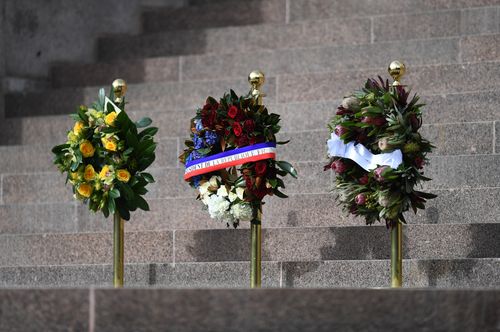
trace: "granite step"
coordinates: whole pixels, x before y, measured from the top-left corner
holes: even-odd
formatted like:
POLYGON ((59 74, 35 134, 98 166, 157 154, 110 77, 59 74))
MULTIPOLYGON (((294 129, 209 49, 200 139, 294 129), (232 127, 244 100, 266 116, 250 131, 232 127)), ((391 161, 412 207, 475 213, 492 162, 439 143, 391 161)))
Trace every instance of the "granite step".
POLYGON ((182 332, 195 331, 282 331, 401 331, 419 330, 426 331, 493 331, 498 327, 500 312, 500 290, 403 289, 399 290, 383 289, 205 289, 92 289, 0 289, 0 303, 5 309, 2 313, 1 327, 11 332, 48 330, 55 331, 65 330, 84 331, 148 331, 171 330, 182 332))
POLYGON ((163 8, 146 11, 142 14, 143 31, 150 32, 168 30, 176 30, 190 28, 198 28, 267 23, 285 23, 286 19, 286 0, 272 0, 268 1, 254 0, 242 2, 235 4, 231 3, 217 4, 206 4, 198 6, 188 6, 177 8, 163 8))
MULTIPOLYGON (((74 202, 66 203, 30 204, 14 204, 0 205, 0 233, 5 235, 59 233, 112 232, 112 219, 107 219, 100 213, 95 214, 89 211, 87 206, 74 202)), ((420 210, 416 216, 411 210, 405 215, 409 224, 452 224, 499 223, 500 208, 495 198, 500 196, 500 188, 454 189, 432 190, 439 197, 428 202, 425 210, 420 210)), ((269 196, 265 200, 263 228, 298 227, 364 226, 364 220, 347 214, 337 204, 334 194, 324 193, 322 194, 291 194, 287 200, 269 196)), ((131 221, 126 223, 125 232, 131 232, 200 229, 225 229, 226 225, 210 218, 202 203, 192 198, 149 199, 150 212, 137 211, 133 213, 131 221)), ((240 228, 249 228, 248 223, 241 223, 240 228)))
MULTIPOLYGON (((423 185, 424 190, 439 189, 459 189, 500 187, 500 174, 497 169, 500 159, 500 155, 496 154, 485 155, 470 155, 434 156, 430 157, 430 163, 425 170, 425 175, 434 180, 423 185)), ((69 185, 64 185, 65 179, 59 172, 39 172, 37 173, 8 173, 2 174, 2 204, 64 203, 74 201, 69 185)), ((333 187, 333 172, 323 172, 324 161, 319 162, 293 162, 299 174, 298 179, 288 179, 286 193, 290 194, 299 193, 328 193, 333 187)), ((182 179, 184 169, 178 168, 152 168, 151 172, 157 181, 148 187, 149 193, 145 196, 149 199, 180 198, 194 198, 196 194, 182 179)))
MULTIPOLYGON (((386 68, 373 69, 299 74, 287 74, 275 76, 267 71, 268 77, 264 89, 268 96, 266 100, 268 104, 277 103, 314 102, 338 99, 361 86, 367 77, 375 77, 381 74, 385 76, 386 68)), ((248 84, 245 79, 253 66, 247 70, 237 69, 241 72, 239 78, 208 81, 158 82, 154 83, 130 84, 128 92, 129 108, 136 111, 174 109, 193 109, 199 107, 208 95, 218 96, 231 88, 240 94, 248 92, 248 84)), ((500 73, 498 62, 487 63, 455 64, 424 66, 411 66, 405 82, 411 83, 412 89, 422 95, 430 94, 435 95, 443 94, 496 91, 500 82, 496 79, 500 73), (486 81, 489 85, 484 89, 477 89, 483 86, 486 81)), ((6 94, 6 113, 8 117, 50 114, 65 114, 73 112, 77 105, 90 103, 95 100, 98 87, 88 87, 84 88, 64 88, 29 94, 6 94)))
MULTIPOLYGON (((500 53, 491 51, 492 39, 498 40, 498 34, 485 36, 453 37, 430 39, 373 42, 360 42, 355 45, 339 45, 329 46, 327 42, 319 41, 315 44, 288 47, 274 43, 274 49, 256 50, 232 50, 222 47, 217 48, 225 51, 224 54, 211 54, 149 58, 126 61, 127 57, 117 58, 109 63, 85 64, 70 64, 55 66, 52 71, 52 81, 55 88, 107 84, 116 76, 126 77, 130 83, 201 80, 213 76, 214 71, 228 77, 245 77, 252 68, 261 68, 274 75, 356 69, 383 68, 387 65, 388 59, 403 59, 412 66, 483 61, 500 61, 500 53)), ((160 56, 163 54, 143 54, 142 57, 160 56)), ((152 45, 164 45, 155 41, 152 45)), ((307 36, 310 42, 315 38, 307 36)), ((284 40, 297 40, 294 38, 288 38, 284 40)), ((114 47, 113 49, 123 49, 123 47, 114 47)), ((146 50, 143 46, 139 50, 146 50)))
MULTIPOLYGON (((343 227, 314 227, 268 228, 263 230, 263 243, 262 256, 264 261, 366 260, 375 259, 388 259, 390 254, 390 235, 385 226, 345 226, 343 227)), ((125 262, 130 263, 226 262, 241 261, 249 261, 249 229, 213 229, 211 230, 190 230, 135 232, 128 232, 125 236, 125 262)), ((91 233, 38 234, 26 235, 0 235, 0 249, 3 254, 0 258, 0 266, 107 264, 112 263, 112 232, 91 233)), ((480 223, 475 224, 415 224, 404 226, 403 247, 405 259, 497 258, 500 251, 499 237, 500 223, 480 223)))
MULTIPOLYGON (((295 288, 379 287, 387 287, 390 279, 390 262, 386 260, 345 260, 347 261, 273 262, 264 262, 262 268, 262 285, 266 288, 288 287, 295 288)), ((249 262, 209 262, 203 263, 126 264, 125 269, 125 287, 213 288, 248 288, 249 262)), ((478 259, 444 259, 430 260, 408 259, 403 261, 404 288, 425 287, 448 288, 500 288, 500 258, 480 258, 478 259)), ((112 287, 113 265, 96 265, 29 266, 17 267, 0 267, 0 287, 38 287, 112 287)))
POLYGON ((403 15, 405 20, 413 23, 412 29, 403 29, 404 33, 394 27, 401 18, 400 14, 393 15, 352 18, 347 18, 340 16, 327 20, 317 20, 284 24, 266 24, 238 27, 232 27, 175 31, 169 31, 132 36, 126 35, 114 35, 101 38, 98 42, 98 56, 100 61, 113 62, 126 59, 136 59, 174 55, 244 53, 287 48, 375 43, 385 41, 456 37, 485 34, 494 34, 500 32, 496 17, 499 6, 464 10, 446 10, 413 15, 403 15))
MULTIPOLYGON (((421 95, 422 100, 425 104, 423 115, 424 125, 443 124, 443 128, 456 122, 458 128, 465 122, 491 121, 500 120, 500 113, 496 105, 500 103, 500 91, 486 91, 482 92, 450 93, 433 95, 425 94, 421 95)), ((4 127, 0 131, 0 145, 56 145, 66 140, 66 131, 73 126, 73 121, 68 115, 58 115, 56 116, 35 116, 12 118, 5 119, 0 125, 4 127)), ((336 107, 342 101, 333 99, 328 101, 288 103, 266 103, 269 110, 281 115, 282 133, 325 129, 327 122, 334 114, 336 107)), ((185 126, 194 115, 194 109, 180 109, 170 108, 165 110, 155 109, 140 111, 127 111, 132 119, 138 119, 145 116, 151 117, 155 126, 159 127, 158 138, 186 137, 188 131, 185 126)), ((442 142, 447 145, 450 142, 442 142)))
MULTIPOLYGON (((277 0, 259 1, 254 1, 240 2, 208 3, 178 8, 154 9, 143 14, 143 27, 145 32, 152 32, 170 30, 182 30, 188 28, 203 28, 246 25, 251 24, 274 23, 283 23, 307 20, 313 21, 321 19, 340 17, 355 18, 376 16, 378 22, 378 16, 395 15, 411 15, 432 13, 438 10, 448 10, 454 12, 462 8, 464 12, 473 11, 473 17, 477 15, 476 11, 484 10, 488 8, 474 8, 479 7, 500 5, 496 0, 455 2, 443 1, 429 1, 423 0, 411 2, 394 0, 373 2, 368 0, 357 1, 353 3, 338 0, 294 1, 277 0)), ((470 25, 476 21, 466 20, 472 15, 458 15, 456 19, 461 19, 470 25)), ((395 29, 398 25, 392 20, 388 20, 395 29)), ((490 21, 494 20, 495 16, 489 15, 490 21)))

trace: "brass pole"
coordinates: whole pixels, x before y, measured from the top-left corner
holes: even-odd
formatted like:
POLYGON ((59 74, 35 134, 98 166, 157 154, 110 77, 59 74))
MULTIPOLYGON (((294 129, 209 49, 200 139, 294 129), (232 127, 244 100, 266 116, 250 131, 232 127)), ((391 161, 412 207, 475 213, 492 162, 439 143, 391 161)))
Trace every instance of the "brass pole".
POLYGON ((396 288, 402 287, 402 251, 402 223, 398 220, 395 224, 391 225, 391 287, 396 288))
POLYGON ((258 204, 253 206, 253 217, 251 223, 251 283, 251 288, 261 288, 261 223, 262 214, 261 207, 261 203, 259 202, 258 204))
POLYGON ((113 283, 115 288, 119 288, 123 287, 124 283, 124 220, 120 216, 117 210, 114 214, 114 223, 113 246, 113 264, 114 276, 113 283))
MULTIPOLYGON (((251 224, 251 261, 250 282, 251 288, 261 288, 261 256, 262 236, 261 232, 262 214, 262 203, 259 201, 252 205, 253 213, 251 224)), ((255 99, 257 105, 262 106, 263 104, 263 97, 266 95, 260 90, 265 81, 265 76, 263 72, 259 71, 252 71, 248 77, 248 81, 251 86, 249 94, 255 99)))

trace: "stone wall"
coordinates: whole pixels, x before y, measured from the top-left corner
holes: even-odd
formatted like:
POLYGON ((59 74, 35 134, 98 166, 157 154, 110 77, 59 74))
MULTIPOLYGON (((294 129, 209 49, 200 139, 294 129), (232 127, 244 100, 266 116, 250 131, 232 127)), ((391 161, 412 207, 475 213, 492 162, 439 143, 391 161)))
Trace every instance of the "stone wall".
MULTIPOLYGON (((5 60, 5 71, 7 76, 13 78, 32 78, 36 79, 48 77, 50 64, 56 62, 93 62, 95 54, 96 37, 108 34, 123 33, 138 33, 140 29, 140 6, 180 6, 184 4, 185 0, 94 0, 78 1, 56 0, 4 0, 2 4, 3 20, 2 29, 5 33, 5 60)), ((10 84, 16 84, 11 79, 10 84)))

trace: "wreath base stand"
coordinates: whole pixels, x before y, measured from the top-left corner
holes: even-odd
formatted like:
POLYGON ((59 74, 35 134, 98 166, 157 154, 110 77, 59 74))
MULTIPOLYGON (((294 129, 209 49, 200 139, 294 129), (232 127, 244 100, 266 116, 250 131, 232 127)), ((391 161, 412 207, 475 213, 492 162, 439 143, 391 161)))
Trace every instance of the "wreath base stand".
POLYGON ((396 288, 402 287, 402 223, 398 220, 395 224, 391 225, 391 234, 390 232, 391 240, 391 287, 396 288))
MULTIPOLYGON (((262 233, 261 229, 262 217, 262 201, 252 204, 251 236, 251 263, 250 280, 251 288, 261 288, 261 253, 262 233)), ((259 106, 263 106, 263 97, 266 95, 260 90, 265 81, 264 73, 260 71, 252 71, 247 78, 251 86, 250 94, 255 100, 259 106)))
MULTIPOLYGON (((113 284, 115 288, 120 288, 124 286, 124 221, 121 217, 118 211, 115 211, 113 217, 114 215, 113 229, 114 227, 113 238, 113 284)), ((127 90, 127 86, 125 81, 121 79, 117 79, 112 83, 113 91, 115 98, 114 102, 118 104, 122 103, 124 95, 127 90)))

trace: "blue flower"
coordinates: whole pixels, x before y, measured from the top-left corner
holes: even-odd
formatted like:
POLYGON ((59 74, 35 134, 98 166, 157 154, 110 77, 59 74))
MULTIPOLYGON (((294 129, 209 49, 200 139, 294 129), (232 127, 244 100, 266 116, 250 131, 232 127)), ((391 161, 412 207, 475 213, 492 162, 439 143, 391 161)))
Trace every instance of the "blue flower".
POLYGON ((202 121, 200 119, 196 119, 198 120, 195 120, 195 126, 197 131, 199 132, 204 129, 203 128, 202 121))
POLYGON ((218 136, 215 132, 211 131, 206 131, 205 134, 205 140, 208 145, 212 145, 216 144, 219 140, 219 138, 218 136))
POLYGON ((196 151, 192 151, 186 158, 186 162, 188 162, 198 159, 199 159, 203 156, 198 152, 196 151))
POLYGON ((193 138, 194 148, 197 150, 203 148, 205 146, 204 143, 203 139, 202 139, 196 134, 194 134, 193 138))
POLYGON ((201 176, 202 175, 197 175, 199 176, 195 176, 192 178, 193 184, 196 187, 194 188, 198 188, 200 184, 201 176))

